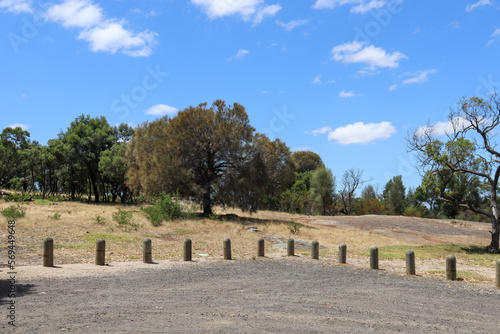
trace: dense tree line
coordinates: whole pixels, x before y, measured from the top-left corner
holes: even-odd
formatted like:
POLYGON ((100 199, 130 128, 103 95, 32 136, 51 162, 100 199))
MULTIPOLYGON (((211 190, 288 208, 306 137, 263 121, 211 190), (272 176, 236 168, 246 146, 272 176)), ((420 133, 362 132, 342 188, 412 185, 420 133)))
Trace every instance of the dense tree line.
POLYGON ((66 131, 59 133, 58 138, 49 140, 47 145, 42 145, 36 141, 31 141, 29 132, 18 128, 5 128, 0 136, 0 187, 31 193, 35 192, 40 193, 42 198, 58 195, 64 195, 73 200, 85 197, 90 201, 115 201, 119 198, 125 203, 130 192, 125 182, 126 163, 124 163, 125 147, 133 134, 133 129, 124 123, 118 126, 110 126, 105 117, 93 118, 81 115, 72 122, 66 131))
POLYGON ((105 117, 78 116, 67 129, 44 145, 30 139, 30 132, 17 128, 5 128, 0 135, 0 188, 18 190, 28 193, 39 193, 42 198, 62 194, 71 199, 83 199, 89 201, 130 201, 132 194, 146 198, 165 193, 199 202, 204 214, 210 214, 214 205, 233 206, 252 211, 264 209, 306 214, 345 215, 384 214, 426 217, 474 219, 496 219, 496 188, 500 172, 494 167, 500 159, 492 140, 493 130, 500 121, 498 99, 494 98, 489 102, 478 99, 462 101, 461 108, 453 116, 469 122, 467 127, 458 128, 446 144, 434 138, 430 132, 416 133, 409 141, 411 148, 420 154, 423 176, 421 185, 414 189, 404 187, 402 175, 392 177, 380 190, 364 178, 364 171, 352 168, 344 172, 338 180, 318 154, 310 151, 293 152, 280 139, 272 140, 257 132, 251 125, 244 107, 237 103, 229 105, 219 99, 210 106, 206 103, 186 108, 173 117, 165 117, 141 124, 134 129, 127 125, 111 126, 105 117), (474 141, 465 135, 474 131, 480 137, 474 141))

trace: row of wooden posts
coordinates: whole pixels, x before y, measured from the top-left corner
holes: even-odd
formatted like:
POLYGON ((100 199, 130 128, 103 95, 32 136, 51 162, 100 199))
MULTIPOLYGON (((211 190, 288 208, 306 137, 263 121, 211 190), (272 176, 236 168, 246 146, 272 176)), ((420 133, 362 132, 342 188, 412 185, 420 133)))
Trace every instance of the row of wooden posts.
MULTIPOLYGON (((54 245, 53 239, 49 237, 44 240, 43 247, 43 267, 54 267, 53 245, 54 245)), ((457 280, 456 265, 456 257, 449 254, 446 258, 446 276, 448 280, 457 280)), ((105 239, 98 239, 96 242, 96 250, 95 265, 105 265, 105 239)), ((406 263, 406 275, 416 275, 415 262, 415 254, 413 250, 409 250, 405 253, 406 263)), ((151 239, 147 238, 143 240, 143 263, 152 263, 152 244, 151 239)), ((370 269, 379 270, 379 256, 378 247, 374 246, 370 248, 370 269)), ((183 261, 192 261, 192 241, 188 238, 184 240, 183 261)), ((225 260, 232 260, 231 247, 231 240, 227 238, 223 240, 223 256, 225 260)), ((347 254, 347 247, 345 243, 339 244, 338 262, 342 264, 346 264, 347 254)), ((311 259, 319 259, 319 242, 314 240, 311 244, 311 259)), ((295 244, 294 239, 287 239, 287 256, 295 256, 295 244)), ((257 257, 265 257, 264 243, 264 239, 260 238, 257 243, 257 257)), ((500 289, 500 259, 496 263, 496 287, 500 289)))

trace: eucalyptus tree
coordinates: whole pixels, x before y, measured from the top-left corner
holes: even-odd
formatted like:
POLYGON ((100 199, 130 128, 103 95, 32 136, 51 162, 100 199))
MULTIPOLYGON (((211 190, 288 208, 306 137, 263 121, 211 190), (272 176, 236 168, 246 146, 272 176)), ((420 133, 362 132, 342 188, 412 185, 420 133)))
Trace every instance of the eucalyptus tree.
POLYGON ((438 139, 438 135, 432 126, 428 126, 417 129, 407 140, 409 149, 417 154, 419 169, 427 176, 427 182, 439 195, 439 199, 457 206, 466 208, 478 214, 488 217, 492 221, 491 242, 487 249, 491 253, 499 253, 500 221, 500 213, 497 196, 500 173, 500 151, 497 147, 496 140, 500 122, 500 99, 495 92, 488 100, 476 97, 460 100, 457 107, 451 110, 449 118, 452 129, 448 134, 445 142, 438 139), (480 199, 482 195, 488 199, 488 209, 482 208, 480 199))

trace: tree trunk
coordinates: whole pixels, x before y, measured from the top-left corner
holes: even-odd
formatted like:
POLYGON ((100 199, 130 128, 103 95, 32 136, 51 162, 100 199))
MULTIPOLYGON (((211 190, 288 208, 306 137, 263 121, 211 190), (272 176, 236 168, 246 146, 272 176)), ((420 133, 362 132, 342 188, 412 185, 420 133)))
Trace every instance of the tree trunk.
POLYGON ((492 254, 498 254, 499 252, 500 231, 499 226, 499 219, 495 217, 493 218, 492 219, 492 232, 491 230, 492 237, 490 245, 488 247, 488 252, 492 254))
POLYGON ((211 201, 211 186, 212 185, 208 184, 205 189, 205 193, 203 195, 203 213, 206 217, 207 216, 212 214, 211 201))

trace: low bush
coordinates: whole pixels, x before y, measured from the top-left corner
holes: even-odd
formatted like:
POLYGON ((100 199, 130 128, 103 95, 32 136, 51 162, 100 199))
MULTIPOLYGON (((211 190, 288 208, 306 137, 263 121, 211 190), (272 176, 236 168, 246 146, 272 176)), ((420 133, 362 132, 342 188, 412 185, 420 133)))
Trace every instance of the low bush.
POLYGON ((153 226, 159 226, 164 221, 171 221, 179 218, 184 217, 185 214, 182 205, 178 203, 174 200, 170 194, 166 194, 162 193, 162 194, 152 199, 151 201, 153 204, 152 206, 145 208, 141 208, 147 219, 151 222, 153 226))
POLYGON ((118 207, 118 212, 113 213, 112 216, 114 221, 119 225, 129 225, 132 221, 133 212, 132 211, 128 211, 122 210, 119 208, 118 207))
POLYGON ((14 220, 25 217, 26 212, 19 204, 17 205, 12 205, 7 208, 0 210, 0 213, 5 217, 10 220, 14 220))

